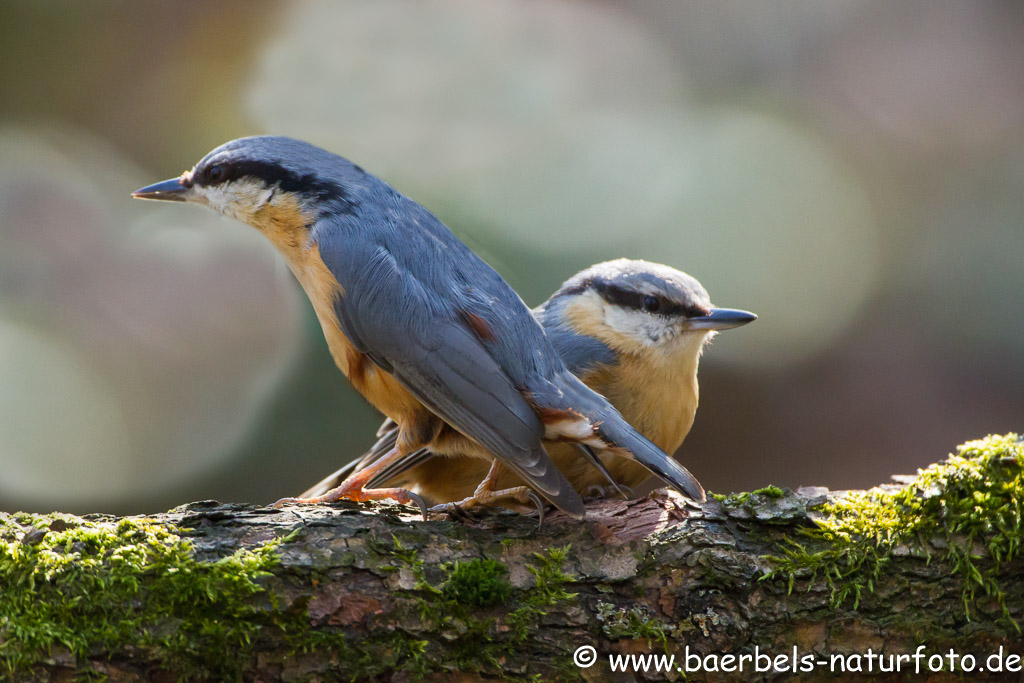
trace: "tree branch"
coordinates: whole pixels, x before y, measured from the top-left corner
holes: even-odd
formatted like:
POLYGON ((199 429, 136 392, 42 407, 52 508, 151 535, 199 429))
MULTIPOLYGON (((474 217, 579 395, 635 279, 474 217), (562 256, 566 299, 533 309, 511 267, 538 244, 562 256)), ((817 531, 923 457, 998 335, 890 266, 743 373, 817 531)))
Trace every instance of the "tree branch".
POLYGON ((1024 572, 1020 561, 1023 446, 1011 435, 965 445, 957 456, 906 481, 868 493, 834 494, 818 488, 786 492, 772 488, 693 506, 662 490, 643 500, 590 502, 584 523, 553 512, 539 531, 533 519, 497 510, 458 519, 422 520, 408 508, 346 504, 275 509, 203 501, 150 517, 0 515, 0 674, 19 680, 66 680, 89 673, 117 680, 310 680, 529 677, 599 680, 676 679, 682 674, 640 670, 612 673, 609 654, 674 654, 673 669, 690 667, 686 680, 818 680, 843 669, 851 680, 888 680, 904 680, 917 667, 938 681, 948 674, 931 672, 928 657, 939 654, 950 671, 949 648, 984 667, 991 653, 1024 655, 1018 624, 1024 602, 1024 572), (587 644, 596 649, 597 663, 585 669, 576 665, 573 652, 587 644), (824 662, 794 678, 793 647, 797 648, 796 668, 824 662), (883 672, 901 652, 900 674, 883 672), (766 656, 786 671, 766 672, 766 656))

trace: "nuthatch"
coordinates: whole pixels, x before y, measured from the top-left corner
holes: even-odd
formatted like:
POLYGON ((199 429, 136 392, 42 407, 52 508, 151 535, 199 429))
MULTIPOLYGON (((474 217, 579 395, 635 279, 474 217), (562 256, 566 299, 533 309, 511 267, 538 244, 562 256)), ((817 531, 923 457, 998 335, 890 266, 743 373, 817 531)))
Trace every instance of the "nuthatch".
POLYGON ((504 465, 526 481, 520 500, 539 493, 557 507, 578 518, 586 513, 581 497, 548 457, 543 442, 564 441, 635 460, 688 496, 703 501, 705 491, 688 471, 631 427, 609 403, 572 375, 529 309, 503 279, 425 209, 348 160, 296 139, 269 136, 237 139, 215 149, 179 177, 136 190, 135 198, 195 202, 251 225, 264 234, 281 253, 311 301, 336 364, 361 394, 397 425, 395 445, 385 456, 325 495, 294 502, 330 502, 344 498, 358 501, 383 498, 423 503, 404 489, 366 490, 365 485, 380 470, 425 446, 439 452, 482 457, 492 463, 476 492, 476 501, 512 494, 492 488, 504 465))
MULTIPOLYGON (((589 387, 609 399, 627 421, 668 454, 677 451, 692 426, 698 402, 697 367, 703 349, 717 331, 745 325, 757 318, 749 312, 712 307, 707 292, 695 278, 668 266, 636 260, 620 259, 592 266, 566 281, 549 299, 533 311, 568 368, 589 387)), ((399 482, 435 503, 458 502, 470 496, 486 470, 485 463, 458 456, 421 450, 379 472, 371 483, 399 482)), ((602 484, 602 473, 578 452, 564 444, 553 444, 547 448, 555 464, 581 495, 602 484)), ((395 425, 387 420, 378 433, 380 439, 367 455, 330 475, 302 495, 315 496, 339 485, 348 476, 371 464, 394 445, 395 425)), ((643 467, 622 458, 602 458, 613 484, 634 488, 650 475, 643 467)), ((522 484, 513 473, 501 473, 495 487, 505 490, 522 484)))

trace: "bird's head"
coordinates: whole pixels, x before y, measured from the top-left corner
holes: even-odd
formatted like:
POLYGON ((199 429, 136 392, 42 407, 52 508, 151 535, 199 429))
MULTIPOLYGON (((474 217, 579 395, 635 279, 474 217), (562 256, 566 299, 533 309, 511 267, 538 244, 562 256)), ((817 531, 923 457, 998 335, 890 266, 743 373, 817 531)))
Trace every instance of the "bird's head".
POLYGON ((263 231, 284 233, 305 228, 324 215, 356 212, 358 205, 353 195, 368 177, 359 167, 343 158, 304 142, 286 137, 260 136, 236 139, 213 150, 180 176, 139 189, 132 193, 133 198, 196 203, 207 206, 220 213, 251 225, 263 231))
POLYGON ((557 311, 565 325, 577 333, 600 340, 616 353, 650 357, 653 352, 666 362, 676 362, 682 357, 698 357, 705 342, 718 331, 744 325, 756 319, 756 315, 745 311, 713 307, 705 288, 694 278, 669 266, 639 260, 619 259, 592 266, 567 280, 545 305, 548 315, 557 311))

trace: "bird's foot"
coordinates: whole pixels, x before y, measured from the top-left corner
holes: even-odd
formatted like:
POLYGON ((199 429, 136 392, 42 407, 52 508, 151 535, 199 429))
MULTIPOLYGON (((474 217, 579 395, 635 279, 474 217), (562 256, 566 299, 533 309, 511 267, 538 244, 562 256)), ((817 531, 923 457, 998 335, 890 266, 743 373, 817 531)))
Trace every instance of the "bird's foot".
POLYGON ((392 500, 401 504, 418 506, 424 519, 426 519, 427 511, 427 506, 423 498, 408 490, 400 488, 370 489, 348 486, 346 483, 320 496, 308 498, 283 498, 274 503, 272 507, 280 508, 288 504, 309 504, 332 503, 341 500, 350 500, 356 502, 365 502, 375 500, 392 500))
POLYGON ((504 507, 519 512, 532 512, 537 506, 535 501, 540 500, 532 490, 525 486, 516 487, 498 490, 479 489, 471 496, 458 501, 441 504, 430 508, 429 512, 442 512, 451 513, 458 509, 464 510, 479 507, 504 507))
POLYGON ((533 490, 525 486, 520 486, 496 491, 486 490, 478 490, 474 495, 458 501, 440 504, 430 508, 428 512, 446 513, 455 517, 467 517, 467 510, 484 507, 503 507, 524 514, 536 514, 538 518, 538 530, 544 522, 546 504, 533 490))

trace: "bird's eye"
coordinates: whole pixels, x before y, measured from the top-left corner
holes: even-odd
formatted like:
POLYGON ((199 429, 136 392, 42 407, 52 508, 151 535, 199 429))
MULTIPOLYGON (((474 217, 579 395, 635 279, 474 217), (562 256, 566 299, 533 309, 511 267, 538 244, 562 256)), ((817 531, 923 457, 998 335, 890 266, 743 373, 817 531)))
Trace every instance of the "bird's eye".
POLYGON ((648 295, 643 298, 642 305, 645 311, 653 313, 658 311, 661 306, 660 300, 654 296, 648 295))
POLYGON ((226 173, 224 167, 218 164, 215 164, 207 169, 205 174, 207 182, 210 184, 217 184, 221 182, 225 179, 226 173))

